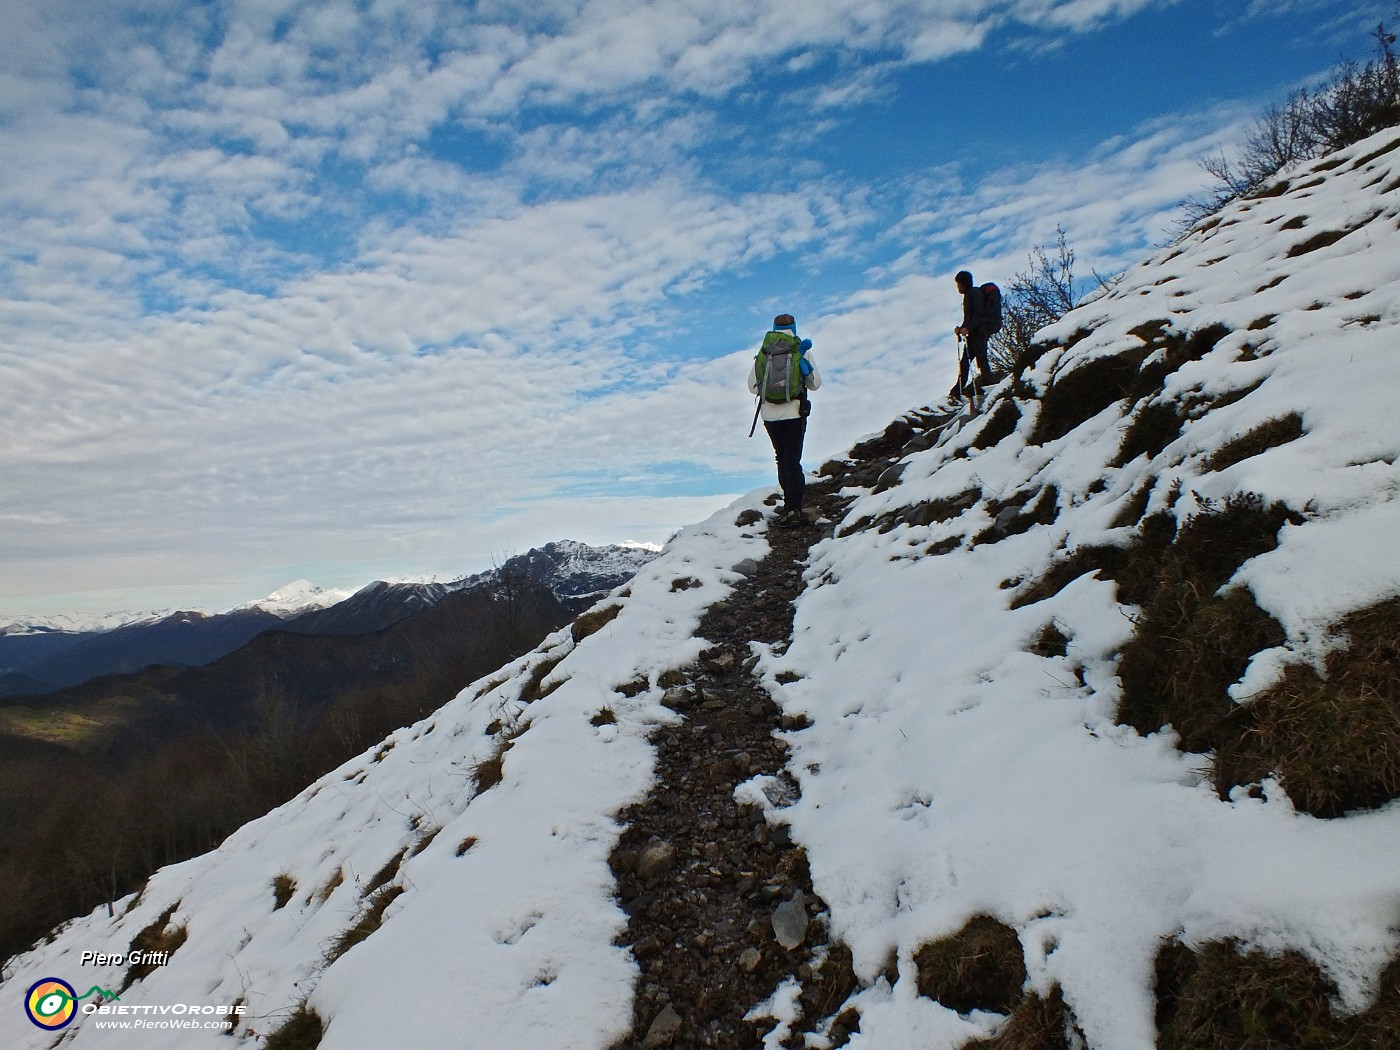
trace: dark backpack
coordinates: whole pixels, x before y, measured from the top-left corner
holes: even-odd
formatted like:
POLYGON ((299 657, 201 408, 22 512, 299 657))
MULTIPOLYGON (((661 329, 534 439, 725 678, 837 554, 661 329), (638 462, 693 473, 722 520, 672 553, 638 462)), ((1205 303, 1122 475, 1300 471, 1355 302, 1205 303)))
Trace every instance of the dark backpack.
POLYGON ((798 338, 786 332, 770 331, 765 337, 757 356, 756 367, 760 392, 765 400, 771 403, 783 403, 803 397, 805 390, 805 382, 801 372, 801 351, 798 338))
POLYGON ((984 319, 986 335, 990 336, 1000 331, 1003 326, 1002 295, 998 285, 989 282, 980 286, 984 302, 984 319))

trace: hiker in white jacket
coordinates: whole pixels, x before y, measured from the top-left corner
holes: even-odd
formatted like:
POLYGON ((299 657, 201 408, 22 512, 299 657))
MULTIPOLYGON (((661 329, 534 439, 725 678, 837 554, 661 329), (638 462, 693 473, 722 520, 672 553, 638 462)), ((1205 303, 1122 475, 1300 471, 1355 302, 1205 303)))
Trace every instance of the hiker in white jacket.
POLYGON ((810 403, 807 392, 820 388, 821 376, 810 354, 811 340, 797 340, 796 323, 792 315, 784 313, 775 317, 772 330, 767 335, 750 371, 747 389, 760 398, 759 410, 774 450, 778 481, 785 501, 776 519, 777 524, 788 527, 801 524, 805 482, 801 458, 810 403), (786 362, 788 352, 796 354, 794 381, 788 382, 787 366, 769 367, 769 361, 786 362))

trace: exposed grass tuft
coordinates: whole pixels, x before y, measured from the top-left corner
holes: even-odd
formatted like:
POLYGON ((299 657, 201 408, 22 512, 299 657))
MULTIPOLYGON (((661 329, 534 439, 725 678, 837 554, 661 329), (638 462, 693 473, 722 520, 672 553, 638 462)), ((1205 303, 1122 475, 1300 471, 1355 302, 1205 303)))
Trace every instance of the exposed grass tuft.
POLYGON ((1043 627, 1032 644, 1030 651, 1035 654, 1046 658, 1065 657, 1068 653, 1069 638, 1053 620, 1043 627))
POLYGON ((992 447, 1013 433, 1020 418, 1020 411, 1013 399, 1008 396, 1000 400, 995 410, 991 413, 971 446, 973 449, 982 450, 992 447))
POLYGON ((264 1044, 264 1050, 317 1050, 324 1036, 324 1023, 318 1014, 302 1001, 284 1024, 270 1035, 264 1044))
MULTIPOLYGON (((166 953, 167 958, 182 946, 188 938, 187 927, 173 925, 170 920, 180 904, 177 900, 154 921, 139 932, 130 943, 129 953, 166 953)), ((136 962, 130 964, 120 990, 124 991, 137 981, 146 977, 159 968, 160 963, 136 962)))
POLYGON ((1094 359, 1062 373, 1054 378, 1040 400, 1039 411, 1028 438, 1030 444, 1041 445, 1064 436, 1114 403, 1128 396, 1138 376, 1140 366, 1147 353, 1145 347, 1094 359))
POLYGON ((975 916, 958 932, 950 937, 923 946, 915 954, 919 993, 961 1013, 977 1010, 1011 1013, 1024 999, 1023 987, 1027 976, 1021 944, 1015 930, 988 916, 975 916))
MULTIPOLYGON (((860 987, 854 971, 850 949, 844 943, 836 942, 814 963, 811 979, 803 983, 799 1003, 802 1028, 809 1032, 826 1030, 832 1048, 846 1045, 853 1032, 859 1029, 859 1012, 850 1008, 843 1009, 853 993, 860 987)), ((802 1045, 795 1039, 783 1045, 802 1045)))
POLYGON ((605 725, 616 724, 618 720, 615 713, 610 707, 605 706, 595 713, 590 720, 590 724, 596 727, 600 727, 605 725))
POLYGON ((513 745, 512 740, 503 740, 493 754, 473 767, 472 776, 475 792, 479 794, 499 784, 503 778, 503 768, 505 755, 513 745))
POLYGON ((396 877, 404 859, 408 853, 409 847, 404 847, 384 864, 366 884, 361 895, 366 898, 370 897, 396 877))
POLYGON ((1121 467, 1143 454, 1150 459, 1161 453, 1168 445, 1180 436, 1185 420, 1178 403, 1153 401, 1139 408, 1124 435, 1117 453, 1110 466, 1121 467))
POLYGON ((1153 475, 1146 478, 1130 495, 1122 504, 1118 512, 1110 524, 1114 529, 1136 525, 1142 520, 1149 504, 1152 492, 1157 482, 1157 477, 1153 475))
POLYGON ((405 891, 403 886, 393 884, 380 887, 366 897, 367 905, 354 924, 340 935, 325 953, 325 962, 330 965, 353 947, 367 939, 382 926, 384 913, 392 902, 405 891))
POLYGON ((296 891, 297 885, 296 880, 284 871, 275 876, 272 885, 274 896, 274 910, 279 910, 290 902, 296 891))
POLYGON ((1218 744, 1215 774, 1219 791, 1277 776, 1297 808, 1319 817, 1338 817, 1351 810, 1376 807, 1400 797, 1400 599, 1392 599, 1351 615, 1340 625, 1350 644, 1328 655, 1324 678, 1310 667, 1290 666, 1279 684, 1240 708, 1240 731, 1218 744))
POLYGON ((316 897, 319 903, 324 903, 331 895, 344 881, 344 873, 343 868, 337 868, 327 881, 325 885, 317 892, 316 897))
POLYGON ((1313 964, 1295 951, 1273 956, 1229 942, 1211 942, 1196 953, 1176 942, 1165 944, 1156 961, 1158 1050, 1381 1050, 1395 1045, 1396 1032, 1400 1030, 1400 963, 1393 964, 1382 977, 1378 1001, 1360 1016, 1340 1018, 1331 1009, 1337 988, 1313 964))
POLYGON ((543 687, 544 680, 563 660, 566 654, 548 656, 542 659, 532 668, 529 678, 524 682, 518 695, 519 702, 528 704, 533 703, 547 696, 563 682, 558 682, 547 688, 543 687))
POLYGON ((992 1038, 975 1040, 964 1044, 963 1050, 1068 1050, 1085 1045, 1082 1037, 1075 1028, 1072 1015, 1057 985, 1048 998, 1032 993, 1013 1011, 1007 1024, 992 1038))
POLYGON ((1278 447, 1298 439, 1305 433, 1301 415, 1295 411, 1269 420, 1245 434, 1226 443, 1205 459, 1203 465, 1207 471, 1217 472, 1260 454, 1272 448, 1278 447))
POLYGON ((1209 750, 1231 731, 1226 723, 1238 709, 1225 690, 1242 676, 1250 656, 1285 640, 1281 626, 1259 609, 1250 592, 1241 586, 1217 594, 1242 563, 1275 547, 1281 526, 1297 517, 1280 505, 1268 504, 1253 494, 1237 494, 1221 505, 1207 504, 1181 526, 1168 544, 1140 543, 1119 577, 1119 599, 1142 606, 1134 637, 1123 649, 1118 667, 1122 690, 1118 720, 1148 734, 1170 722, 1188 750, 1209 750))
POLYGON ((442 830, 441 826, 434 825, 425 830, 412 846, 408 856, 417 856, 429 847, 442 830))
POLYGON ((571 635, 575 644, 596 633, 616 618, 622 610, 622 605, 615 603, 593 608, 579 615, 574 621, 571 627, 571 635))
POLYGON ((1349 231, 1342 231, 1331 230, 1321 232, 1309 239, 1290 248, 1286 255, 1287 258, 1294 258, 1330 246, 1345 237, 1349 231))

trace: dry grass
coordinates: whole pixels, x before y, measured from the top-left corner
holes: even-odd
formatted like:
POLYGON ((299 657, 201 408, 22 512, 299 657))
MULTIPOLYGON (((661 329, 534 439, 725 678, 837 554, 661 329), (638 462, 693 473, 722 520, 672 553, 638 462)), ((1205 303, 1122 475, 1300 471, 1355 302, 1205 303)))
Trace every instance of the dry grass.
POLYGON ((1114 528, 1126 527, 1138 524, 1145 514, 1158 479, 1156 475, 1151 475, 1144 480, 1122 504, 1117 514, 1110 524, 1114 528))
POLYGON ((1008 396, 1000 400, 995 410, 991 413, 971 446, 973 449, 982 450, 992 447, 1014 432, 1020 419, 1020 412, 1014 400, 1008 396))
POLYGON ((1287 253, 1287 258, 1294 258, 1330 246, 1345 237, 1349 231, 1333 231, 1320 232, 1311 238, 1292 247, 1287 253))
POLYGON ((547 688, 543 686, 544 679, 564 660, 566 654, 546 656, 532 668, 529 677, 522 685, 517 698, 519 702, 527 704, 533 703, 547 696, 563 682, 557 682, 547 688))
POLYGON ((591 609, 578 616, 574 621, 571 627, 571 635, 575 644, 596 633, 616 618, 622 610, 622 606, 618 604, 610 604, 591 609))
MULTIPOLYGON (((826 1031, 833 1049, 845 1045, 852 1033, 859 1029, 859 1013, 853 1009, 842 1009, 860 985, 853 969, 851 952, 845 944, 836 941, 814 966, 811 979, 804 982, 799 1001, 802 1028, 808 1031, 826 1031)), ((795 1032, 786 1045, 807 1046, 795 1032)))
POLYGON ((366 884, 361 895, 368 898, 385 886, 396 877, 403 860, 407 856, 409 847, 405 847, 389 859, 366 884))
POLYGON ((318 1014, 302 1001, 284 1024, 270 1035, 264 1044, 264 1050, 317 1050, 324 1036, 324 1023, 318 1014))
POLYGON ((1291 666, 1277 686, 1240 708, 1241 730, 1220 744, 1216 758, 1216 783, 1224 794, 1231 786, 1253 783, 1271 775, 1279 778, 1297 808, 1320 817, 1336 817, 1352 810, 1379 806, 1400 797, 1400 599, 1393 599, 1349 616, 1340 626, 1350 644, 1328 655, 1323 677, 1310 667, 1291 666))
POLYGON ((1028 438, 1030 444, 1041 445, 1064 436, 1114 403, 1128 397, 1138 377, 1140 366, 1148 352, 1143 348, 1093 359, 1056 376, 1040 399, 1039 411, 1028 438))
POLYGON ((993 524, 974 537, 973 544, 996 542, 1002 539, 1027 532, 1036 525, 1048 525, 1053 523, 1058 515, 1059 490, 1054 484, 1038 489, 1031 488, 1013 494, 1005 500, 990 501, 986 510, 994 520, 993 524))
POLYGON ((1110 466, 1121 467, 1143 454, 1150 459, 1158 455, 1170 444, 1180 436, 1185 419, 1177 402, 1151 402, 1139 408, 1125 432, 1116 455, 1110 466))
POLYGON ((1207 471, 1217 472, 1276 447, 1289 443, 1303 436, 1304 432, 1302 417, 1296 411, 1267 421, 1245 434, 1228 442, 1206 458, 1203 465, 1207 471))
POLYGON ((1064 633, 1056 623, 1052 621, 1043 627, 1032 644, 1030 650, 1034 654, 1047 658, 1064 657, 1068 654, 1069 637, 1064 633))
POLYGON ((1208 506, 1184 523, 1166 547, 1153 552, 1153 544, 1140 544, 1119 580, 1120 599, 1142 606, 1134 638, 1123 648, 1119 664, 1122 692, 1118 720, 1148 734, 1169 723, 1177 730, 1187 751, 1209 750, 1232 732, 1228 723, 1239 709, 1225 691, 1242 676, 1251 655, 1284 641, 1282 628, 1258 608, 1249 590, 1239 587, 1220 593, 1220 589, 1244 561, 1274 548, 1280 527, 1294 516, 1280 505, 1267 505, 1255 495, 1237 495, 1222 506, 1208 506))
POLYGON ((513 740, 502 740, 493 754, 476 765, 471 772, 476 793, 479 794, 499 784, 503 778, 503 768, 505 755, 513 745, 513 740))
POLYGON ((1172 332, 1166 321, 1153 321, 1132 331, 1145 345, 1088 361, 1055 377, 1041 399, 1040 410, 1028 441, 1038 445, 1064 436, 1117 401, 1126 399, 1135 403, 1160 392, 1167 377, 1187 362, 1203 359, 1230 331, 1222 324, 1213 324, 1186 334, 1172 332))
POLYGON ((331 895, 344 881, 344 875, 343 868, 337 868, 328 880, 326 884, 320 889, 316 895, 317 902, 324 903, 331 895))
MULTIPOLYGON (((187 927, 172 925, 171 920, 180 904, 177 900, 154 921, 139 932, 130 943, 129 953, 166 953, 167 958, 182 946, 188 938, 187 927)), ((137 981, 156 971, 160 964, 140 962, 129 965, 120 991, 124 991, 137 981)))
POLYGON ((1163 946, 1156 963, 1160 1050, 1387 1050, 1396 1046, 1400 1023, 1400 963, 1393 963, 1381 979, 1378 1000, 1359 1016, 1340 1018, 1331 1010, 1336 988, 1314 965, 1295 951, 1273 956, 1228 941, 1207 944, 1197 953, 1174 941, 1163 946))
POLYGON ((1047 998, 1033 992, 1013 1011, 1007 1024, 994 1038, 977 1040, 964 1044, 964 1050, 1069 1050, 1084 1045, 1082 1038, 1075 1029, 1072 1015, 1057 986, 1047 998))
POLYGON ((918 992, 962 1014, 976 1009, 1011 1014, 1025 998, 1023 988, 1027 974, 1020 942, 1015 930, 988 916, 975 916, 955 935, 921 947, 913 957, 918 969, 918 992))
POLYGON ((420 836, 412 846, 409 856, 417 856, 429 847, 442 830, 441 826, 434 825, 427 828, 420 836))
POLYGON ((403 886, 392 884, 379 887, 366 896, 367 906, 352 926, 341 934, 325 953, 325 962, 329 964, 340 958, 353 947, 365 940, 382 926, 384 913, 392 902, 405 891, 403 886))
POLYGON ((274 910, 279 910, 287 905, 295 894, 297 887, 296 880, 287 873, 283 872, 274 877, 272 885, 274 897, 274 910))

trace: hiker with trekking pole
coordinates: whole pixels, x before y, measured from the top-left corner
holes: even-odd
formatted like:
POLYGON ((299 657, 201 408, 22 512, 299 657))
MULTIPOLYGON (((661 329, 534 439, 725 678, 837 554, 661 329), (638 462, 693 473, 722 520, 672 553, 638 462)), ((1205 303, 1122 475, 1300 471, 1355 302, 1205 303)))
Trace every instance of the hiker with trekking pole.
POLYGON ((807 393, 820 387, 821 377, 810 355, 811 339, 798 339, 794 316, 784 313, 774 317, 773 328, 765 336, 749 374, 748 390, 758 398, 749 435, 753 436, 760 416, 774 449, 778 481, 783 497, 783 504, 774 522, 783 527, 793 527, 806 523, 802 509, 805 487, 801 458, 807 420, 812 406, 807 393))
POLYGON ((988 341, 1002 326, 1001 290, 994 284, 990 283, 977 287, 970 271, 962 270, 955 277, 955 284, 963 300, 963 323, 954 330, 959 342, 958 379, 949 393, 949 400, 955 403, 965 399, 975 407, 977 395, 992 384, 992 373, 988 358, 988 341), (974 384, 971 374, 971 365, 975 357, 978 368, 980 382, 974 384))

